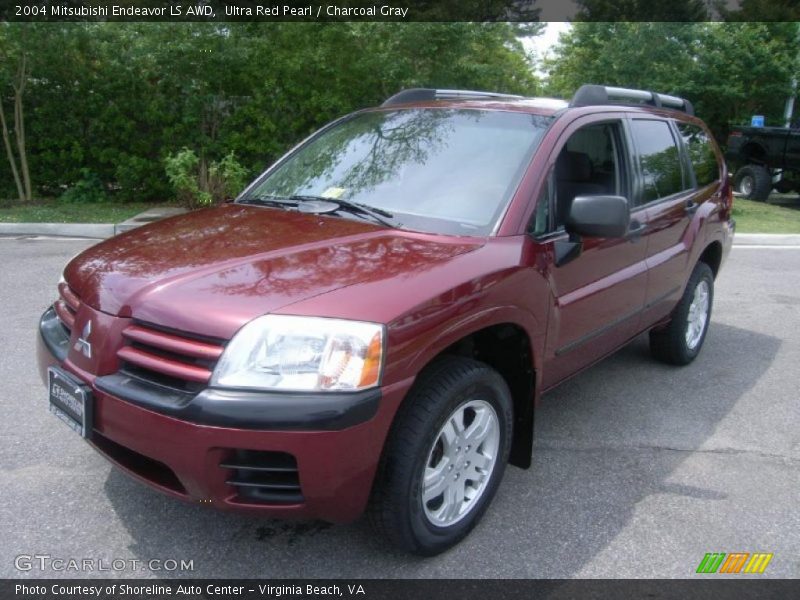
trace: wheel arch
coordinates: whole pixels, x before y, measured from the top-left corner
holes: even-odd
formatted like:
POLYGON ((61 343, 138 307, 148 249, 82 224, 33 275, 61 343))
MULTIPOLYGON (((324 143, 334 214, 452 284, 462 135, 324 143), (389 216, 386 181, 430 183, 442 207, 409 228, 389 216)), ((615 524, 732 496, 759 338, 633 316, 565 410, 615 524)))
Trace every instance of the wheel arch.
POLYGON ((449 355, 469 357, 487 364, 498 372, 506 382, 511 393, 514 411, 513 437, 509 462, 521 468, 530 468, 533 442, 533 424, 537 374, 533 336, 525 326, 514 320, 501 320, 488 324, 482 319, 481 325, 462 330, 457 337, 449 336, 446 344, 438 346, 419 356, 415 371, 419 373, 439 358, 449 355))
POLYGON ((762 166, 767 166, 766 161, 768 153, 766 148, 758 142, 750 141, 741 147, 740 152, 740 156, 745 164, 754 164, 762 166))
POLYGON ((711 268, 715 280, 721 266, 723 254, 723 247, 721 243, 715 240, 708 244, 704 249, 698 258, 697 262, 703 262, 711 268))

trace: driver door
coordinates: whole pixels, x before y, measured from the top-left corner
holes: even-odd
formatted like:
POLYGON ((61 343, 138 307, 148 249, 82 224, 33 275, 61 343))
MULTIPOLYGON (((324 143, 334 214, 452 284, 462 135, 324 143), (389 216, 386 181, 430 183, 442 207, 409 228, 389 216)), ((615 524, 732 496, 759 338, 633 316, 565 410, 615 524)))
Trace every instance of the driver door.
POLYGON ((612 120, 605 116, 579 119, 567 128, 549 159, 550 171, 548 184, 538 200, 534 220, 534 236, 545 259, 544 274, 549 282, 552 293, 544 356, 543 389, 548 388, 609 353, 638 333, 640 316, 644 304, 647 284, 646 244, 637 231, 643 214, 631 206, 631 232, 624 238, 583 238, 580 255, 558 265, 559 246, 569 242, 569 236, 564 229, 564 222, 573 198, 578 195, 616 195, 634 198, 629 144, 623 116, 612 120))

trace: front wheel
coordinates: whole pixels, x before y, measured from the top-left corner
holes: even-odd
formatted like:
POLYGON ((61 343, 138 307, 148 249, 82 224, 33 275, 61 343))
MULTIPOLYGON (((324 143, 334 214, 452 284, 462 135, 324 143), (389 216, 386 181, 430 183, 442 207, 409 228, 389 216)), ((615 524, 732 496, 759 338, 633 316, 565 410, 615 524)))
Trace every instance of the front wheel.
POLYGON ((389 437, 376 477, 369 513, 374 527, 396 545, 413 553, 430 556, 444 551, 465 537, 482 516, 499 486, 509 456, 513 419, 511 395, 504 379, 488 365, 463 357, 446 357, 436 361, 422 373, 400 410, 389 437))
POLYGON ((699 262, 692 273, 681 300, 673 312, 671 320, 665 328, 650 331, 650 343, 651 353, 661 361, 677 365, 685 365, 693 361, 699 353, 705 339, 710 321, 713 301, 714 279, 712 269, 705 263, 699 262))

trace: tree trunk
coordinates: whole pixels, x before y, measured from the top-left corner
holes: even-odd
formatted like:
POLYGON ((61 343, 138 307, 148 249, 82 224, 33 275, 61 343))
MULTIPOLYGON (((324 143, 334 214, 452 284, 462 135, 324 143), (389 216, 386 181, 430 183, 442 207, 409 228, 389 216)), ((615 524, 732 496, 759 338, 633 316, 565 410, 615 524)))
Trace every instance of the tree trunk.
POLYGON ((204 192, 210 192, 209 180, 208 165, 205 155, 205 153, 201 153, 198 176, 200 190, 204 192))
POLYGON ((15 131, 24 188, 26 201, 32 201, 32 188, 30 175, 27 158, 24 121, 24 115, 23 96, 26 83, 27 71, 26 56, 23 54, 18 74, 18 80, 14 86, 15 124, 15 131))
POLYGON ((11 146, 7 124, 1 98, 0 99, 0 125, 2 129, 2 134, 5 148, 14 179, 17 189, 20 202, 24 202, 25 198, 24 189, 18 171, 15 157, 11 146))

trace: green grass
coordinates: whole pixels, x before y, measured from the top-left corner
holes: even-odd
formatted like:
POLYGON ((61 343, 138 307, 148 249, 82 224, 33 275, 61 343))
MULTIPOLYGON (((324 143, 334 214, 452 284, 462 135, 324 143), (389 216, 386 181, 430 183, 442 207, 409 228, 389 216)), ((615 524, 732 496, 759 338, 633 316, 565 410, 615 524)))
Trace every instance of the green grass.
POLYGON ((137 202, 133 203, 60 203, 56 200, 39 200, 28 204, 13 203, 0 201, 0 222, 13 223, 119 223, 148 209, 159 205, 157 204, 137 202))
POLYGON ((736 231, 740 233, 767 233, 800 234, 800 210, 737 198, 734 198, 733 216, 736 221, 736 231))

